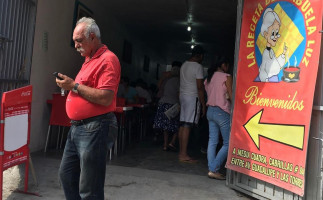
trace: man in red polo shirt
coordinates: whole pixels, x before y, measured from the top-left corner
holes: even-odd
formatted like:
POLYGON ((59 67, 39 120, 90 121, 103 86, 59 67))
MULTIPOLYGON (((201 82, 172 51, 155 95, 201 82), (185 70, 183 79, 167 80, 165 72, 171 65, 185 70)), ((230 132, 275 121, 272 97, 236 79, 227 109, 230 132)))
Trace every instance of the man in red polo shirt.
POLYGON ((106 45, 102 44, 100 38, 100 32, 99 28, 93 19, 83 17, 77 23, 73 33, 73 39, 75 43, 75 48, 85 59, 81 69, 74 80, 67 76, 59 73, 58 75, 62 80, 56 79, 57 86, 70 91, 66 101, 66 110, 67 114, 71 120, 72 125, 69 132, 59 172, 66 199, 71 200, 87 199, 104 200, 104 186, 106 166, 106 159, 108 150, 113 144, 117 136, 117 122, 114 113, 116 106, 116 96, 120 79, 120 64, 118 59, 115 54, 108 49, 106 45))

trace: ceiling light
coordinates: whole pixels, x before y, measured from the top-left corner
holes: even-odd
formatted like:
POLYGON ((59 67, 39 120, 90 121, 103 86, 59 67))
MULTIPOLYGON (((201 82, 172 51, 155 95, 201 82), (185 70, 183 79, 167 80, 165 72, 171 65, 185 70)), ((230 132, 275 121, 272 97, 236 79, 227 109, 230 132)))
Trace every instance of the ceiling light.
POLYGON ((189 25, 188 24, 187 31, 191 31, 191 26, 189 25))

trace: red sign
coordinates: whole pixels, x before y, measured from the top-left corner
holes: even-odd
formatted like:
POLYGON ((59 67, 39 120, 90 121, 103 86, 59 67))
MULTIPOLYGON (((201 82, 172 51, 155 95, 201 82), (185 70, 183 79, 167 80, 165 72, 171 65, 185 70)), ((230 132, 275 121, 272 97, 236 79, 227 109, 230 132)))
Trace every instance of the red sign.
POLYGON ((235 101, 233 114, 231 135, 228 153, 227 168, 234 170, 281 187, 302 196, 304 195, 305 173, 308 138, 314 92, 320 53, 322 21, 322 0, 291 0, 285 1, 263 0, 249 0, 244 2, 241 32, 239 58, 237 70, 235 101))
POLYGON ((3 171, 13 166, 25 163, 25 192, 27 191, 28 185, 28 177, 29 155, 29 151, 30 123, 31 106, 32 96, 32 86, 26 86, 18 89, 3 93, 2 97, 1 108, 1 118, 0 141, 0 199, 2 199, 2 186, 3 176, 2 178, 3 171))
POLYGON ((4 170, 28 160, 27 155, 28 157, 29 151, 28 146, 29 142, 28 138, 28 128, 29 122, 28 124, 30 109, 30 107, 27 102, 26 104, 22 104, 14 106, 6 107, 4 109, 4 125, 5 123, 4 132, 4 151, 3 164, 4 170))

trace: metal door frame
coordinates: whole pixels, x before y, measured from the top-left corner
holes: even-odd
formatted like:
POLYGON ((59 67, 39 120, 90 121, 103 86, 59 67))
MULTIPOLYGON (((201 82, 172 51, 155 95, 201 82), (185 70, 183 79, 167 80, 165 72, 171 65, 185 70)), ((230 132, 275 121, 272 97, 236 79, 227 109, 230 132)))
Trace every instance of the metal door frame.
POLYGON ((34 34, 36 19, 37 0, 1 0, 0 3, 0 98, 3 92, 18 88, 30 84, 30 79, 34 34))

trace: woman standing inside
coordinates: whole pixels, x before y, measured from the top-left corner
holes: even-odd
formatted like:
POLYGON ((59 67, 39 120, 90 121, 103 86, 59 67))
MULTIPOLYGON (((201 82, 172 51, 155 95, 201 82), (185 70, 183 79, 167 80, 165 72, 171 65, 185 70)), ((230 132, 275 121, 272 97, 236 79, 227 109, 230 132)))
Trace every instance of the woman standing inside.
POLYGON ((232 94, 232 76, 228 74, 229 68, 229 62, 226 58, 222 58, 218 60, 215 66, 211 67, 208 71, 207 79, 204 83, 208 98, 207 105, 208 106, 207 113, 207 118, 209 122, 209 139, 207 153, 209 173, 208 171, 208 177, 223 180, 225 180, 225 176, 218 172, 220 169, 227 157, 229 141, 230 131, 230 114, 232 94), (216 153, 217 146, 219 142, 220 132, 223 139, 223 145, 218 153, 216 153))
POLYGON ((154 128, 163 130, 164 137, 164 141, 163 150, 166 151, 168 150, 177 151, 175 145, 178 133, 179 125, 179 114, 173 118, 169 118, 165 115, 165 111, 166 111, 176 104, 178 105, 179 101, 179 87, 180 83, 179 76, 180 68, 182 63, 178 61, 174 61, 172 64, 172 69, 168 77, 163 84, 163 91, 161 97, 159 101, 156 115, 154 121, 154 128), (169 134, 173 134, 171 141, 169 142, 169 134))

